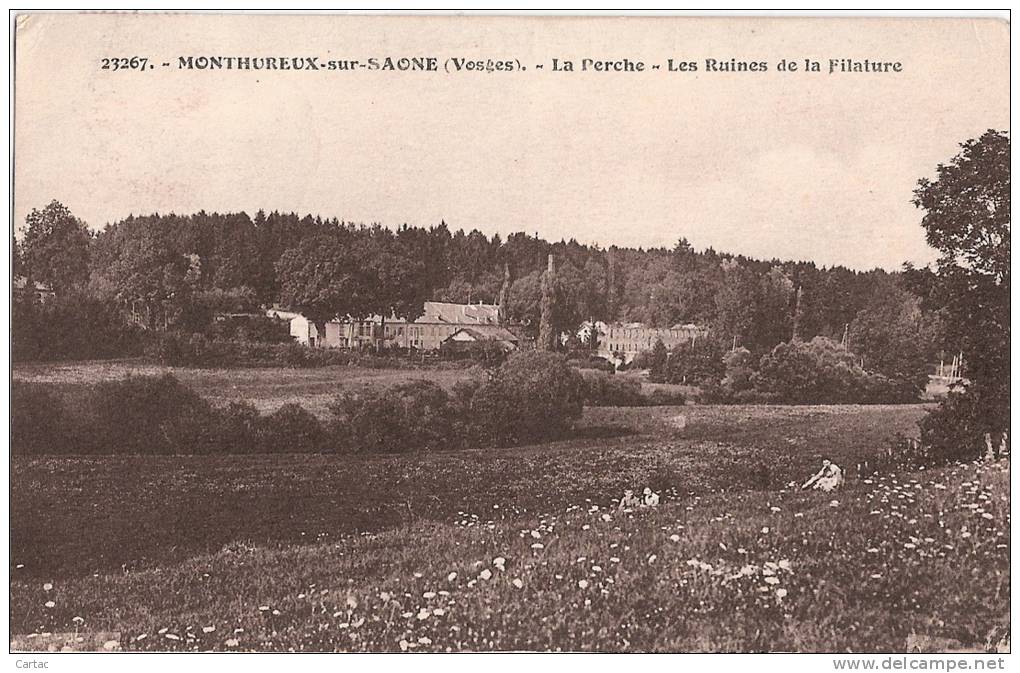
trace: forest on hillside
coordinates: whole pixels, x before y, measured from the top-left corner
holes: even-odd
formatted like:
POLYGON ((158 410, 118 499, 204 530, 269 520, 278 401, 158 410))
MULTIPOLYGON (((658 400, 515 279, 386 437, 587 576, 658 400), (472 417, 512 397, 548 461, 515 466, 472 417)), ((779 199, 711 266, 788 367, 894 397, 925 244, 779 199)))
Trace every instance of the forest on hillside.
POLYGON ((424 300, 502 303, 509 318, 539 329, 541 279, 549 254, 556 256, 557 329, 573 333, 583 321, 640 322, 656 327, 690 322, 710 328, 719 340, 760 354, 795 336, 807 340, 820 335, 840 341, 847 337, 855 353, 869 363, 889 358, 890 344, 909 343, 930 361, 941 347, 951 352, 955 346, 940 342, 939 315, 920 306, 931 272, 920 270, 859 272, 842 267, 820 268, 811 262, 754 259, 709 249, 697 251, 683 238, 671 249, 605 248, 568 241, 551 242, 523 232, 488 237, 478 230, 451 230, 445 222, 429 227, 362 225, 296 213, 212 213, 132 215, 95 232, 56 201, 28 216, 22 239, 15 239, 15 272, 51 286, 60 295, 81 295, 125 310, 148 329, 202 331, 216 313, 252 311, 265 306, 292 308, 321 321, 335 315, 362 316, 385 312, 414 320, 424 300))
POLYGON ((160 215, 130 216, 96 232, 57 201, 30 212, 13 245, 14 271, 28 291, 16 292, 12 313, 12 353, 14 361, 93 359, 143 354, 161 361, 194 366, 248 366, 252 362, 291 366, 349 363, 360 354, 293 345, 285 325, 267 318, 233 331, 224 316, 258 316, 267 305, 295 309, 317 323, 339 316, 393 315, 414 321, 426 300, 499 303, 503 317, 531 329, 541 350, 567 350, 576 363, 589 359, 598 344, 555 338, 575 331, 584 321, 641 322, 655 327, 691 322, 708 329, 710 337, 666 351, 661 342, 639 356, 654 379, 697 384, 707 402, 849 403, 916 400, 939 358, 962 358, 964 381, 922 425, 923 444, 951 454, 963 447, 970 451, 1009 424, 1009 133, 991 130, 962 144, 958 155, 937 167, 937 179, 920 178, 912 198, 928 243, 941 254, 935 268, 857 271, 841 267, 821 268, 809 261, 760 260, 709 249, 697 251, 683 238, 670 249, 603 248, 572 241, 551 242, 523 232, 488 237, 476 229, 452 231, 445 222, 428 227, 365 225, 290 213, 160 215), (39 282, 54 293, 43 302, 32 289, 39 282))

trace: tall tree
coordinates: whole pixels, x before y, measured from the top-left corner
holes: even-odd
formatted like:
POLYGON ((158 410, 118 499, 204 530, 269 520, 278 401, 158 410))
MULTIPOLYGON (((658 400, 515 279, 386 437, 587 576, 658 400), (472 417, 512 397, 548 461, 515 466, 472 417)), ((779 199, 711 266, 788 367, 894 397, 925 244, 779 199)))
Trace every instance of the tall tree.
POLYGON ((939 267, 944 270, 962 269, 993 281, 998 285, 1008 285, 1010 270, 1010 141, 1007 132, 989 130, 978 139, 961 143, 961 152, 948 163, 938 165, 936 180, 920 179, 914 194, 913 205, 926 211, 922 221, 928 243, 940 252, 939 267))
POLYGON ((794 341, 799 341, 802 337, 801 328, 803 293, 803 286, 798 286, 795 295, 795 303, 792 323, 793 321, 791 340, 794 341))
POLYGON ((759 286, 760 298, 757 304, 754 331, 757 350, 764 351, 769 350, 777 344, 786 341, 792 332, 791 299, 793 295, 793 282, 780 266, 774 266, 760 278, 759 286))
POLYGON ((509 323, 509 317, 508 313, 509 309, 510 293, 512 282, 511 274, 508 262, 504 262, 504 267, 503 282, 501 286, 498 302, 498 316, 500 325, 505 325, 509 323))
POLYGON ((21 252, 25 268, 35 281, 46 283, 59 295, 85 285, 89 276, 89 250, 92 237, 86 224, 71 213, 65 206, 55 200, 41 210, 33 209, 26 218, 26 230, 21 252))
POLYGON ((136 321, 150 328, 161 329, 170 326, 189 300, 201 273, 201 260, 182 247, 190 244, 181 233, 187 229, 187 217, 153 215, 138 218, 130 217, 105 229, 95 243, 94 285, 111 289, 115 299, 130 310, 136 321))
POLYGON ((338 229, 304 238, 299 244, 283 253, 276 265, 276 276, 280 286, 280 300, 283 305, 300 313, 314 323, 320 335, 325 334, 325 324, 337 317, 365 318, 373 309, 374 299, 371 295, 371 280, 365 272, 361 250, 356 244, 353 231, 338 229))
POLYGON ((554 256, 549 253, 547 268, 542 277, 541 286, 541 315, 538 341, 537 346, 540 350, 552 351, 557 349, 558 343, 558 332, 556 328, 557 318, 556 319, 557 308, 556 304, 557 286, 554 256))
POLYGON ((362 289, 368 309, 380 316, 380 333, 376 341, 377 348, 381 347, 385 331, 385 322, 391 315, 411 322, 422 314, 424 302, 431 298, 432 291, 425 262, 416 252, 415 240, 416 234, 406 227, 395 235, 388 229, 377 226, 366 232, 359 232, 361 241, 360 254, 368 285, 362 289))
POLYGON ((716 314, 715 331, 721 338, 737 345, 744 345, 750 342, 751 330, 754 321, 756 300, 758 293, 757 280, 751 270, 743 266, 736 260, 724 260, 721 264, 723 278, 715 293, 716 314))
MULTIPOLYGON (((928 243, 939 251, 937 286, 932 296, 942 307, 949 339, 958 340, 966 363, 965 374, 970 381, 962 399, 953 399, 941 409, 947 415, 970 414, 971 418, 954 417, 945 425, 935 423, 931 427, 969 427, 980 433, 1005 431, 1009 425, 1010 393, 1010 142, 1007 132, 989 130, 979 138, 962 143, 960 152, 947 164, 939 164, 936 180, 920 179, 912 202, 925 212, 922 221, 928 243)), ((979 442, 975 437, 968 437, 969 449, 979 442)))
POLYGON ((928 366, 934 355, 937 338, 938 323, 933 316, 921 312, 921 299, 898 286, 895 279, 891 278, 878 285, 870 301, 858 313, 847 331, 850 350, 862 361, 864 368, 903 381, 910 382, 920 394, 928 381, 928 366))

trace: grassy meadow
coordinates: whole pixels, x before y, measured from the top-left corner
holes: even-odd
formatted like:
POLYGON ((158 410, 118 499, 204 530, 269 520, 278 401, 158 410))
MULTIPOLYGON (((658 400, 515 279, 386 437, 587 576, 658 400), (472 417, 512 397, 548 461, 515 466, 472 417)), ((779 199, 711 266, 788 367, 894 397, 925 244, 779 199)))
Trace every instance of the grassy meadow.
MULTIPOLYGON (((424 651, 501 650, 702 651, 932 651, 984 649, 997 643, 1009 615, 1009 461, 960 465, 914 473, 858 475, 856 464, 881 455, 895 433, 912 434, 924 406, 687 406, 586 409, 575 439, 530 447, 371 457, 358 455, 17 457, 11 462, 11 629, 18 649, 59 649, 67 632, 123 650, 424 651), (801 490, 795 487, 817 469, 823 455, 847 469, 847 485, 835 494, 801 490), (623 491, 648 487, 662 496, 656 507, 617 508, 623 491)), ((365 384, 423 374, 449 384, 471 371, 402 372, 339 370, 174 370, 175 375, 216 401, 244 398, 267 410, 294 400, 330 399, 337 379, 365 384)), ((17 378, 79 384, 136 365, 15 368, 17 378)))
POLYGON ((15 379, 31 382, 59 384, 69 391, 79 386, 100 381, 121 379, 128 375, 149 376, 169 373, 215 404, 243 401, 251 402, 263 413, 274 411, 286 403, 297 402, 313 413, 326 416, 328 404, 344 389, 361 390, 370 387, 385 387, 409 380, 425 378, 449 389, 459 381, 486 376, 479 367, 460 369, 389 369, 342 366, 311 368, 242 368, 220 369, 164 366, 139 360, 107 361, 31 364, 15 364, 13 375, 15 379))

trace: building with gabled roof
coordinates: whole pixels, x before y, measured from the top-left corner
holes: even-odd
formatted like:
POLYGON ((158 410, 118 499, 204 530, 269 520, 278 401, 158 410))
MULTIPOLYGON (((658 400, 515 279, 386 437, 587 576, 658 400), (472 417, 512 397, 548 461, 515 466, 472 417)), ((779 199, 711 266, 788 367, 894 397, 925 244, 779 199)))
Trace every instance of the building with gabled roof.
POLYGON ((425 301, 423 315, 413 322, 418 323, 445 323, 461 325, 499 325, 499 305, 480 304, 460 304, 447 302, 425 301))
POLYGON ((505 350, 513 350, 517 348, 520 341, 519 337, 507 329, 497 325, 480 325, 472 327, 461 327, 441 342, 441 348, 457 351, 465 351, 485 343, 495 343, 505 350))
POLYGON ((380 343, 384 347, 395 347, 422 350, 438 350, 446 339, 462 328, 480 328, 482 335, 493 328, 498 328, 507 334, 515 336, 499 324, 499 306, 489 304, 461 304, 446 302, 426 301, 423 306, 423 315, 410 322, 392 315, 384 321, 378 314, 363 320, 339 318, 324 324, 324 334, 319 334, 319 330, 314 323, 303 316, 298 315, 291 320, 291 335, 300 343, 323 347, 354 348, 371 346, 380 343))

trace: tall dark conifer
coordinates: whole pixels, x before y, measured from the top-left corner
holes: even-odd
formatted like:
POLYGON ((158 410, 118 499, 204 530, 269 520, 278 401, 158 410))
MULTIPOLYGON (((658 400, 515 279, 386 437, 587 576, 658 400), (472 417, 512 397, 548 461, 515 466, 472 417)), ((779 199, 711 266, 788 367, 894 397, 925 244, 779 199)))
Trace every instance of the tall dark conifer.
POLYGON ((541 288, 541 313, 539 334, 537 346, 540 350, 546 350, 551 351, 556 350, 557 345, 556 320, 556 277, 554 255, 549 253, 546 272, 542 275, 541 288))

